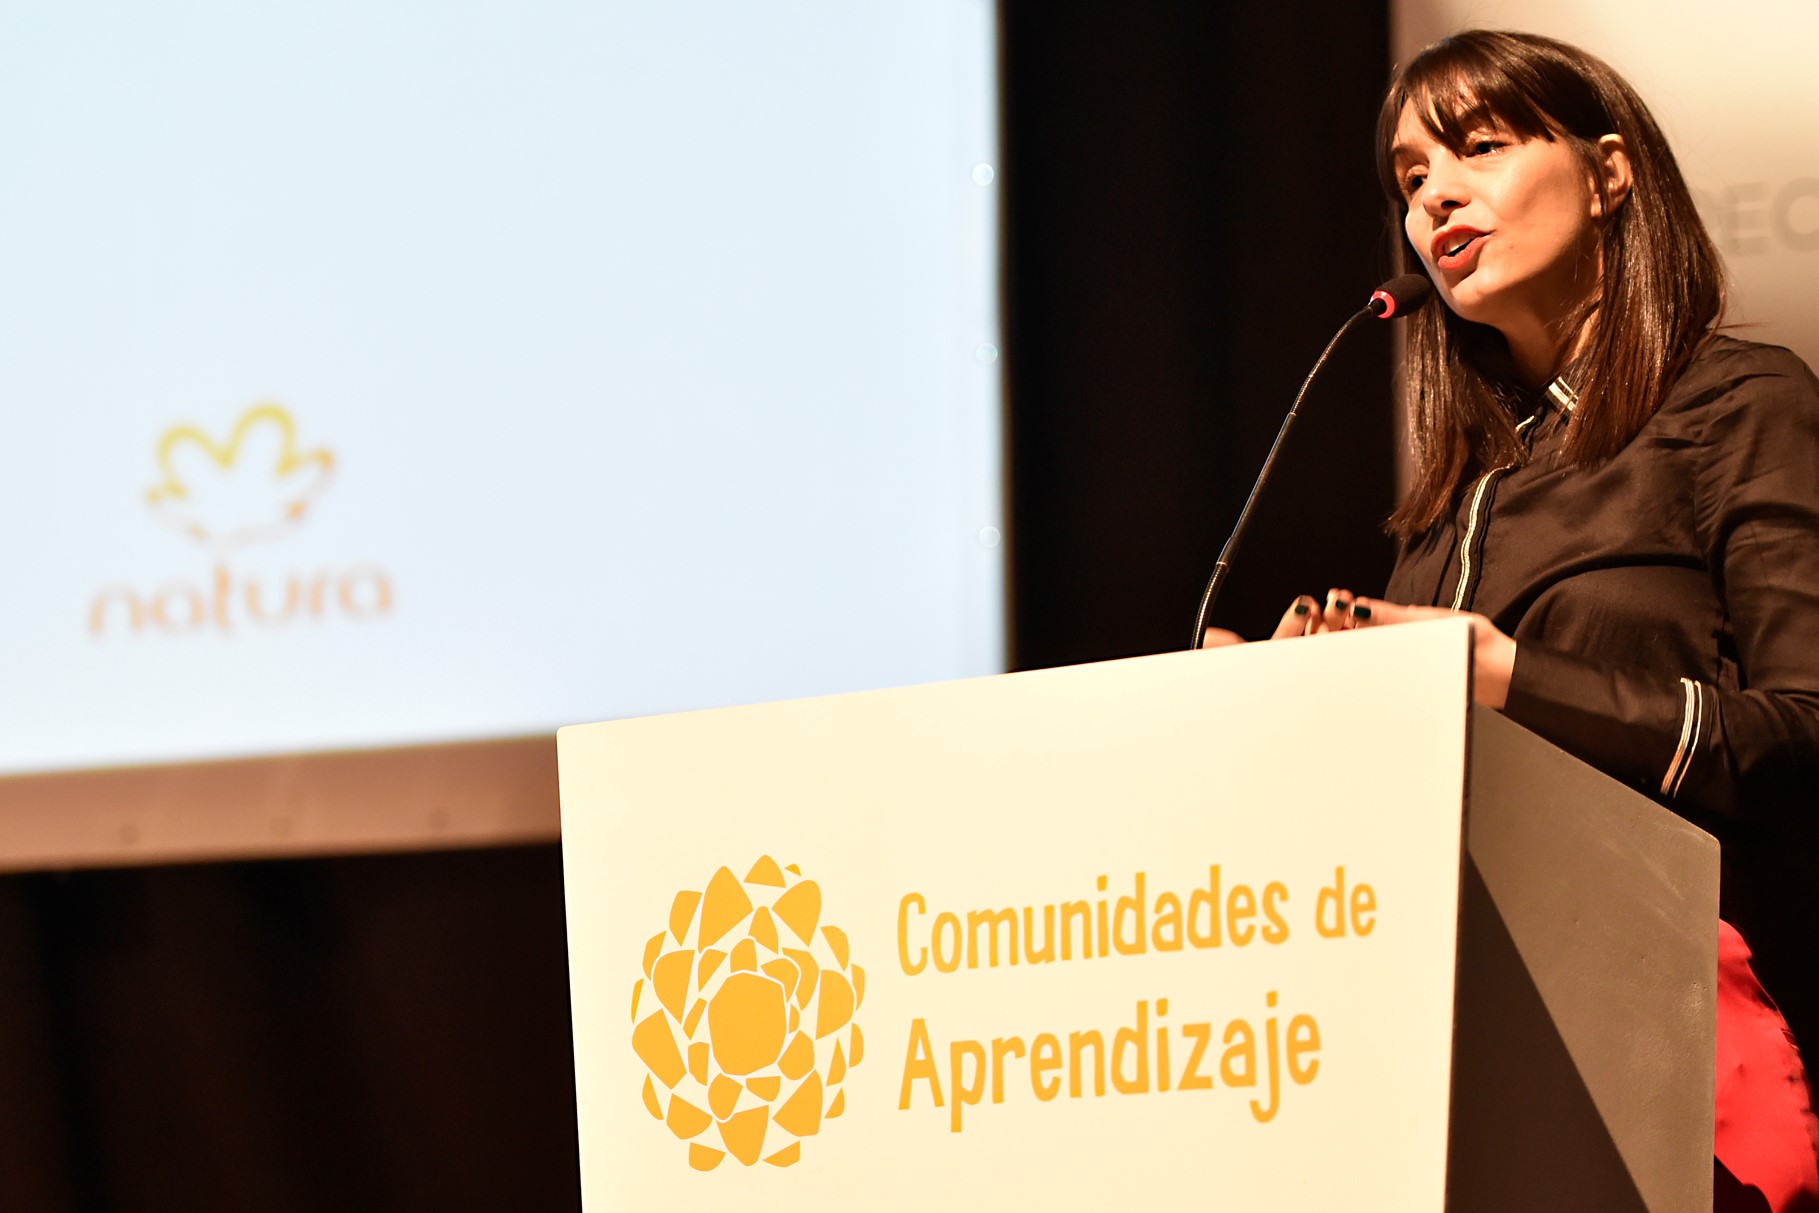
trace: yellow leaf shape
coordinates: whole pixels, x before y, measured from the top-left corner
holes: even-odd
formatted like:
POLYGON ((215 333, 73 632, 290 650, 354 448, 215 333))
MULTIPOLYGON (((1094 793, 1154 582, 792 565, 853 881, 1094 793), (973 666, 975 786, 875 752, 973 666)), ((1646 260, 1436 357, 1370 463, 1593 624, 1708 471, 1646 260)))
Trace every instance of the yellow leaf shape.
POLYGON ((850 1036, 850 1046, 848 1050, 849 1064, 857 1066, 863 1059, 863 1035, 858 1025, 854 1023, 850 1036))
POLYGON ((219 445, 194 426, 175 426, 161 436, 157 456, 165 480, 149 494, 155 499, 165 496, 181 498, 187 496, 187 489, 174 467, 170 453, 185 442, 199 446, 215 464, 225 470, 234 468, 247 433, 260 424, 274 425, 281 432, 282 444, 274 471, 281 475, 288 475, 310 464, 333 467, 333 455, 326 450, 298 451, 295 444, 295 424, 287 410, 278 404, 262 403, 246 410, 237 421, 225 447, 219 445))
POLYGON ((711 1115, 678 1096, 672 1096, 670 1102, 667 1123, 673 1134, 680 1139, 688 1140, 698 1135, 712 1123, 711 1115))
POLYGON ((773 1065, 783 1048, 787 1030, 782 986, 756 973, 736 973, 728 977, 711 1000, 708 1013, 708 1027, 715 1061, 724 1073, 741 1077, 773 1065))
POLYGON ((752 911, 752 904, 744 888, 727 867, 718 869, 708 884, 701 910, 698 946, 705 947, 715 943, 752 911))
POLYGON ((699 1143, 690 1143, 689 1162, 692 1169, 705 1172, 713 1170, 724 1158, 724 1152, 704 1146, 699 1143))
POLYGON ((794 999, 798 1006, 805 1008, 815 989, 819 972, 819 965, 808 951, 785 949, 785 956, 796 964, 802 974, 800 983, 795 990, 794 999))
POLYGON ((775 1099, 781 1088, 781 1079, 775 1076, 760 1078, 750 1078, 745 1085, 747 1090, 760 1099, 769 1102, 775 1099))
POLYGON ((793 1037, 777 1063, 783 1075, 793 1081, 801 1078, 812 1071, 815 1063, 815 1056, 813 1044, 804 1034, 798 1033, 793 1037))
POLYGON ((851 1021, 854 1005, 854 995, 852 987, 841 974, 825 969, 821 974, 820 989, 817 1004, 816 1040, 822 1039, 844 1027, 851 1021))
POLYGON ((663 1013, 657 1011, 636 1026, 633 1036, 634 1051, 654 1076, 668 1088, 673 1088, 685 1073, 683 1062, 667 1021, 663 1013))
POLYGON ((706 1008, 707 1004, 705 1000, 697 999, 683 1024, 686 1036, 692 1040, 695 1036, 697 1026, 706 1008))
POLYGON ((720 1135, 729 1152, 744 1165, 751 1166, 759 1160, 768 1123, 768 1110, 761 1107, 749 1109, 720 1123, 720 1135))
POLYGON ((781 888, 786 884, 784 876, 773 859, 768 856, 762 856, 746 875, 746 883, 781 888))
POLYGON ((686 890, 677 894, 672 905, 669 922, 671 933, 679 944, 683 941, 692 922, 695 911, 702 898, 701 892, 686 890))
POLYGON ((779 952, 778 934, 770 911, 766 908, 761 907, 754 913, 750 929, 750 937, 773 953, 779 952))
POLYGON ((752 939, 747 938, 739 941, 732 949, 730 963, 733 972, 758 972, 757 948, 752 939))
POLYGON ((847 1069, 847 1065, 844 1054, 840 1044, 836 1043, 827 1076, 827 1084, 832 1085, 837 1084, 842 1081, 847 1069))
POLYGON ((638 1007, 644 984, 644 979, 640 978, 634 985, 631 1016, 632 1020, 636 1023, 637 1017, 638 1007))
POLYGON ((273 528, 303 519, 311 502, 328 486, 336 461, 327 449, 299 450, 292 416, 282 406, 267 402, 248 408, 237 421, 225 445, 216 444, 206 433, 191 425, 177 425, 161 435, 156 453, 163 480, 147 492, 148 501, 160 512, 172 511, 166 520, 180 525, 194 537, 209 541, 235 542, 272 533, 273 528), (209 481, 217 481, 243 466, 248 470, 237 475, 240 481, 256 480, 275 490, 268 515, 262 519, 243 518, 234 530, 215 530, 214 524, 181 509, 172 510, 173 503, 197 504, 197 498, 210 499, 209 481), (192 450, 202 455, 213 467, 182 456, 192 450), (199 484, 185 479, 199 473, 205 480, 199 484))
POLYGON ((655 1119, 662 1121, 665 1116, 650 1076, 646 1075, 643 1085, 643 1099, 646 1107, 655 1119))
POLYGON ((786 872, 799 876, 801 875, 799 866, 795 864, 790 864, 785 867, 786 872))
POLYGON ((826 1118, 831 1119, 840 1116, 844 1111, 844 1090, 837 1092, 826 1112, 826 1118))
POLYGON ((799 1138, 813 1135, 818 1132, 822 1115, 822 1085, 819 1075, 811 1072, 792 1095, 773 1116, 779 1127, 799 1138))
POLYGON ((699 986, 704 989, 713 972, 726 960, 727 954, 723 951, 715 949, 705 949, 700 954, 700 962, 697 969, 699 986))
POLYGON ((865 991, 865 971, 861 966, 853 965, 851 971, 851 977, 855 992, 855 1010, 863 1006, 865 991))
POLYGON ((665 954, 656 962, 652 980, 653 989, 659 1000, 672 1017, 679 1021, 684 1017, 689 987, 689 979, 694 959, 694 952, 678 950, 665 954))
POLYGON ((791 1166, 800 1160, 800 1142, 793 1142, 783 1149, 767 1157, 764 1161, 768 1164, 780 1167, 791 1166))
POLYGON ((766 962, 760 966, 761 971, 784 986, 786 998, 791 997, 800 978, 800 971, 794 963, 787 959, 780 958, 766 962))
POLYGON ((660 932, 647 943, 644 955, 643 971, 648 978, 651 974, 654 964, 662 951, 664 940, 664 933, 660 932))
POLYGON ((840 928, 831 926, 823 928, 822 932, 834 954, 839 966, 843 970, 848 967, 850 954, 848 941, 846 935, 840 928))
POLYGON ((813 880, 803 880, 783 894, 773 903, 772 910, 805 945, 811 943, 822 910, 822 897, 818 886, 813 880))
POLYGON ((688 1052, 688 1072, 696 1082, 705 1086, 709 1082, 708 1075, 711 1056, 709 1043, 703 1041, 691 1043, 688 1052))
POLYGON ((732 1113, 743 1088, 738 1081, 722 1075, 714 1079, 709 1089, 709 1106, 715 1118, 724 1122, 732 1113))
POLYGON ((788 1030, 792 1033, 796 1032, 800 1026, 800 1013, 797 1007, 792 1004, 789 1008, 789 1026, 788 1030))

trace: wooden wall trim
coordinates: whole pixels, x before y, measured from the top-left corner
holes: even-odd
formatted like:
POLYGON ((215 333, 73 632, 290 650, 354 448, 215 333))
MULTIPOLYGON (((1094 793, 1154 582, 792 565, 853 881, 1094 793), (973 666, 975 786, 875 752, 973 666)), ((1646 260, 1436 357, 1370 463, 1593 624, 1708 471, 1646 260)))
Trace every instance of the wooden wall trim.
POLYGON ((0 871, 460 848, 553 841, 560 837, 555 737, 530 738, 0 777, 0 871))

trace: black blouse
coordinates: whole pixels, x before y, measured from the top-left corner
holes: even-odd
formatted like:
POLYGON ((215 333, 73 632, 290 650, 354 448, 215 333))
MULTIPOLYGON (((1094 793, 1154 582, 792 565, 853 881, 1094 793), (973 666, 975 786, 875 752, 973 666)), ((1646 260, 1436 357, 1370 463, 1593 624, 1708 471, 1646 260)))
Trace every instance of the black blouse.
POLYGON ((1518 642, 1505 715, 1581 759, 1644 792, 1718 836, 1723 850, 1721 913, 1753 945, 1757 975, 1780 1004, 1798 1041, 1819 1049, 1819 903, 1812 894, 1819 841, 1819 379, 1790 351, 1718 335, 1708 338, 1651 421, 1613 460, 1593 468, 1570 468, 1557 458, 1575 402, 1559 381, 1540 397, 1522 431, 1531 453, 1524 463, 1487 472, 1468 485, 1453 516, 1403 549, 1384 596, 1391 601, 1449 606, 1484 614, 1518 642))

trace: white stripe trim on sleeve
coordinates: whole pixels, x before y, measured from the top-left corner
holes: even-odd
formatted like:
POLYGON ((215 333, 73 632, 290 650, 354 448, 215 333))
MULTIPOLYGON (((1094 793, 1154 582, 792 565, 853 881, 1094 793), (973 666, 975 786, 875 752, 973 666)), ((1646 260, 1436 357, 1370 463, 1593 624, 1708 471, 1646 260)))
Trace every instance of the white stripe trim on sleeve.
POLYGON ((1661 782, 1659 794, 1670 797, 1677 795, 1693 753, 1696 748, 1702 727, 1703 705, 1702 690, 1694 680, 1682 677, 1681 681, 1685 697, 1682 731, 1678 746, 1661 782))
POLYGON ((1674 782, 1671 795, 1677 798, 1703 737, 1704 699, 1704 689, 1701 683, 1693 682, 1689 684, 1694 692, 1695 706, 1692 739, 1679 773, 1674 782))

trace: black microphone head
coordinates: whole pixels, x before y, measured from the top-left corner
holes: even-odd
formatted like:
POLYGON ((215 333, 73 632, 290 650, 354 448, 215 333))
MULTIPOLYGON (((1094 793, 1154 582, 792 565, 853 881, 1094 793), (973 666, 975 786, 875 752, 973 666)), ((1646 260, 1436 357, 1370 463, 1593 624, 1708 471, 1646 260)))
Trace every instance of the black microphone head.
POLYGON ((1424 274, 1411 273, 1398 276, 1384 283, 1372 294, 1366 308, 1379 318, 1384 319, 1410 314, 1420 309, 1431 298, 1433 291, 1432 283, 1424 274))

